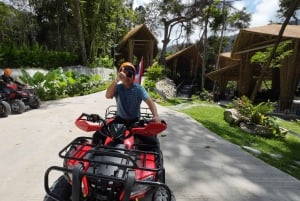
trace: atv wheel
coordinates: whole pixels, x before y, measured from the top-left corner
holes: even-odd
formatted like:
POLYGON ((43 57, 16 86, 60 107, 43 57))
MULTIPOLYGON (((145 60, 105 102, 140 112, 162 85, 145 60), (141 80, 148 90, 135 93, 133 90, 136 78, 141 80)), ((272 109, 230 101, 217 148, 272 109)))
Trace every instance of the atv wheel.
POLYGON ((9 104, 10 103, 8 103, 5 101, 1 101, 0 104, 0 117, 7 117, 11 112, 11 108, 9 104))
POLYGON ((25 110, 25 104, 22 100, 16 99, 14 101, 13 99, 10 103, 11 107, 11 112, 16 114, 20 114, 24 112, 25 110))
MULTIPOLYGON (((71 201, 70 197, 71 197, 72 192, 72 188, 71 186, 66 179, 65 176, 60 176, 53 184, 50 188, 51 193, 52 193, 56 195, 62 200, 69 201, 71 201)), ((44 198, 44 201, 57 201, 51 197, 48 195, 47 194, 44 198)))
POLYGON ((36 96, 34 96, 31 104, 29 105, 31 109, 38 109, 39 108, 41 104, 41 100, 36 96))
POLYGON ((156 188, 153 194, 153 198, 152 201, 167 201, 171 200, 172 201, 176 201, 175 197, 171 191, 171 199, 168 199, 168 194, 165 188, 161 187, 157 187, 159 188, 156 188))

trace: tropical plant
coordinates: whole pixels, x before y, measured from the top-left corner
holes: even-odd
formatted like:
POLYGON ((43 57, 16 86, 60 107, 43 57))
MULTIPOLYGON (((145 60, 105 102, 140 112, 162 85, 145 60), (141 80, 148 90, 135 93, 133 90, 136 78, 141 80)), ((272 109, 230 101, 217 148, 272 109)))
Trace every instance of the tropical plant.
POLYGON ((252 104, 252 102, 248 97, 244 96, 240 97, 242 98, 238 98, 234 99, 232 103, 234 108, 246 119, 250 122, 256 124, 262 124, 263 120, 267 114, 274 110, 274 103, 267 101, 269 102, 262 102, 256 105, 252 104))
POLYGON ((48 73, 44 74, 40 72, 36 72, 33 76, 30 76, 28 72, 23 69, 21 70, 22 74, 19 78, 25 83, 35 88, 39 97, 43 100, 51 100, 63 97, 87 94, 104 85, 100 76, 98 75, 92 75, 90 76, 82 74, 79 74, 75 71, 69 70, 64 72, 62 68, 58 68, 48 72, 48 73))
POLYGON ((268 129, 269 129, 270 134, 275 137, 281 137, 285 136, 286 132, 282 131, 279 126, 275 121, 276 119, 268 114, 274 110, 275 106, 275 103, 269 102, 260 102, 260 103, 256 105, 252 104, 251 100, 248 97, 244 96, 240 97, 242 98, 238 98, 234 99, 230 107, 231 107, 235 108, 238 112, 242 121, 246 121, 246 122, 251 124, 260 125, 268 129))
POLYGON ((154 63, 153 65, 148 68, 147 69, 145 73, 146 78, 149 80, 151 80, 156 81, 162 78, 163 76, 164 78, 164 70, 165 68, 161 65, 157 63, 154 63))

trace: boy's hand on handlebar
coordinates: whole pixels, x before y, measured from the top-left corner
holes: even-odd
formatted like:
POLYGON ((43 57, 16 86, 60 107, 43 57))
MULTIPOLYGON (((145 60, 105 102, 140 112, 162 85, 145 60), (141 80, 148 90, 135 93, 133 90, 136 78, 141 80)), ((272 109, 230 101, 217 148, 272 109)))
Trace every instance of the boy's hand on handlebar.
POLYGON ((93 122, 97 122, 101 120, 100 116, 96 114, 92 114, 88 116, 87 119, 89 121, 93 122))
POLYGON ((159 116, 154 116, 153 118, 153 122, 157 123, 161 123, 161 120, 159 116))

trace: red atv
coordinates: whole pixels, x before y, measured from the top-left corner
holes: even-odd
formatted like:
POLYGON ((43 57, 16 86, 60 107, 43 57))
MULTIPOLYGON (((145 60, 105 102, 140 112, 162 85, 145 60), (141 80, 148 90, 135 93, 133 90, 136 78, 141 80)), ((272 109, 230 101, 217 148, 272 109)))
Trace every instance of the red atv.
POLYGON ((0 93, 0 117, 7 117, 11 112, 11 108, 8 102, 5 101, 5 95, 4 93, 0 93))
POLYGON ((10 103, 11 107, 11 112, 16 114, 20 114, 24 112, 26 108, 26 106, 28 106, 32 109, 36 109, 40 107, 41 103, 41 101, 37 95, 36 94, 35 89, 31 88, 26 85, 10 84, 8 86, 11 90, 11 91, 6 101, 10 103))
POLYGON ((146 108, 142 108, 141 119, 137 122, 130 126, 114 123, 115 113, 116 115, 115 106, 111 106, 106 109, 105 120, 96 114, 83 114, 79 116, 75 123, 80 129, 88 132, 95 131, 94 136, 100 133, 102 136, 102 140, 95 137, 78 137, 70 143, 59 152, 59 156, 64 159, 63 167, 53 166, 48 168, 45 173, 44 183, 46 194, 44 201, 52 201, 56 200, 61 201, 120 201, 175 201, 175 198, 168 186, 165 183, 165 170, 163 166, 163 155, 158 144, 145 144, 140 137, 149 137, 157 139, 157 135, 168 127, 164 121, 155 124, 152 120, 152 114, 148 112, 146 108), (49 185, 49 174, 56 171, 65 173, 58 178, 50 188, 49 185))

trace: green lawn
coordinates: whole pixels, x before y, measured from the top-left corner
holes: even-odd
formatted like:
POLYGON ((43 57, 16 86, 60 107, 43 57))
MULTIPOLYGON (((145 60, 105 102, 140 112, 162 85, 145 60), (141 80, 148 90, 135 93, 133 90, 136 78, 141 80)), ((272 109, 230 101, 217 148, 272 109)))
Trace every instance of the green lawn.
MULTIPOLYGON (((300 180, 300 138, 294 136, 288 133, 284 139, 269 139, 258 136, 251 135, 243 131, 237 126, 231 126, 226 122, 224 121, 223 116, 224 108, 217 105, 204 102, 195 102, 185 104, 189 107, 182 107, 179 111, 184 113, 190 116, 199 122, 204 126, 213 132, 217 134, 223 138, 235 144, 242 146, 248 146, 260 150, 263 154, 255 156, 267 163, 291 175, 300 180)), ((276 121, 279 125, 300 134, 300 128, 299 123, 285 121, 281 119, 277 118, 276 121)))

